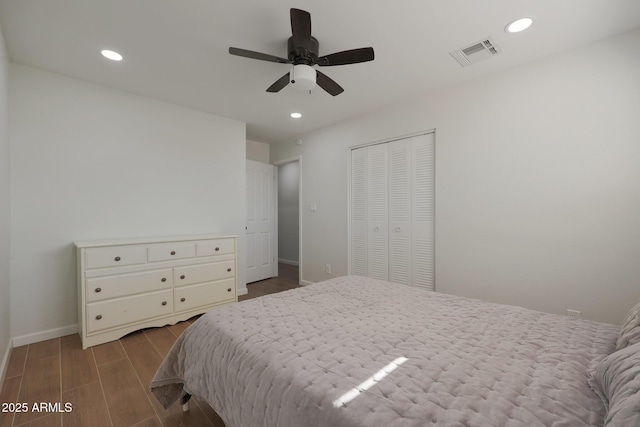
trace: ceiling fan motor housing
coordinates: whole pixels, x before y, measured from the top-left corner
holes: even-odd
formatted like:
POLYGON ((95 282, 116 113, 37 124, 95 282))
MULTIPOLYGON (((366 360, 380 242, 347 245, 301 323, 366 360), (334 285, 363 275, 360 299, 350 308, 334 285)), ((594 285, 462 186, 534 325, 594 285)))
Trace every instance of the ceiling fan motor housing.
POLYGON ((293 37, 288 38, 288 59, 294 63, 294 65, 302 64, 309 65, 317 62, 318 56, 319 46, 319 42, 315 37, 311 36, 309 43, 308 49, 301 47, 296 48, 293 41, 293 37))

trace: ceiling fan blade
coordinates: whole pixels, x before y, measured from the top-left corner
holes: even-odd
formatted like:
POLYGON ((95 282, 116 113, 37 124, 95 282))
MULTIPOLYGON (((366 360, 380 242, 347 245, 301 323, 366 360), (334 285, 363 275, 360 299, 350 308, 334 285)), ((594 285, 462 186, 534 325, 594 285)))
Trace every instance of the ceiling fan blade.
POLYGON ((287 59, 282 58, 275 56, 258 52, 243 49, 232 47, 229 48, 229 53, 233 55, 254 59, 272 62, 289 64, 292 62, 287 59))
POLYGON ((270 86, 266 91, 268 92, 272 92, 273 93, 278 92, 284 88, 290 81, 290 73, 287 73, 270 86))
POLYGON ((349 50, 335 53, 318 58, 316 62, 319 66, 329 66, 344 65, 365 62, 374 60, 374 51, 372 47, 368 47, 366 48, 362 48, 349 50))
POLYGON ((306 50, 310 50, 311 40, 311 18, 309 12, 298 9, 291 8, 290 12, 291 18, 291 24, 294 48, 302 48, 306 50))
POLYGON ((316 81, 317 85, 333 96, 339 95, 345 90, 333 80, 321 72, 316 69, 316 81))

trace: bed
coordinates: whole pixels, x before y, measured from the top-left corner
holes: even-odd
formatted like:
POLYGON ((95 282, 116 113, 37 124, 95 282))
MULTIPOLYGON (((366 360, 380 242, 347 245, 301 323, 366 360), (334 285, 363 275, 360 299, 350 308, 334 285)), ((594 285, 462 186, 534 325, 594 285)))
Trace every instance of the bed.
MULTIPOLYGON (((282 427, 321 426, 600 426, 610 422, 615 403, 611 397, 611 368, 602 371, 599 385, 594 373, 611 357, 620 341, 619 326, 538 312, 518 307, 489 303, 356 276, 346 276, 216 309, 202 316, 181 335, 159 368, 151 384, 152 392, 165 409, 188 393, 208 402, 229 427, 277 426, 282 427)), ((638 399, 635 412, 624 405, 621 421, 637 420, 638 399)), ((640 346, 629 342, 625 350, 640 354, 640 346)), ((634 377, 625 393, 634 397, 634 377)))

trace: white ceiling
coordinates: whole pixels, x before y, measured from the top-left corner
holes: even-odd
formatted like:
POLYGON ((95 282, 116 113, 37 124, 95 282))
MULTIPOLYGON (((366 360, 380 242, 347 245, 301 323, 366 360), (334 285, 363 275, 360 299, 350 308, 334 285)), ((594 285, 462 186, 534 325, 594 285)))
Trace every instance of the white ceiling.
POLYGON ((640 1, 636 0, 330 0, 316 1, 252 0, 0 0, 0 22, 12 62, 47 70, 246 122, 248 139, 267 142, 291 139, 305 132, 341 121, 401 100, 540 58, 640 27, 640 1), (320 42, 320 55, 361 47, 374 46, 376 58, 373 62, 335 67, 325 67, 321 70, 344 87, 345 92, 334 98, 317 87, 310 95, 296 91, 289 86, 275 94, 265 92, 266 88, 289 70, 288 65, 246 59, 227 54, 231 46, 287 57, 286 42, 290 34, 289 10, 292 6, 311 12, 313 34, 320 42), (504 53, 463 69, 448 53, 490 36, 504 53), (503 31, 507 23, 519 17, 534 17, 534 27, 522 33, 508 34, 503 31), (123 54, 125 59, 118 64, 100 57, 99 50, 109 47, 123 54), (297 121, 288 116, 294 110, 305 116, 297 121))

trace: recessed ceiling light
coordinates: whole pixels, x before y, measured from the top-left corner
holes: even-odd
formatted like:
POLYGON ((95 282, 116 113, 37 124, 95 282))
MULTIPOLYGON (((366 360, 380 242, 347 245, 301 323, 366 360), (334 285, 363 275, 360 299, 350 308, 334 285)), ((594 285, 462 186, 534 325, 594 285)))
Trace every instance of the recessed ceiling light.
POLYGON ((114 61, 121 61, 123 58, 123 56, 117 52, 110 50, 105 49, 101 51, 101 53, 104 57, 114 61))
POLYGON ((522 18, 512 22, 506 26, 505 31, 509 33, 515 33, 520 32, 525 30, 531 26, 533 22, 533 18, 522 18))
POLYGON ((294 112, 290 114, 290 117, 297 119, 302 117, 302 114, 298 112, 294 112))

